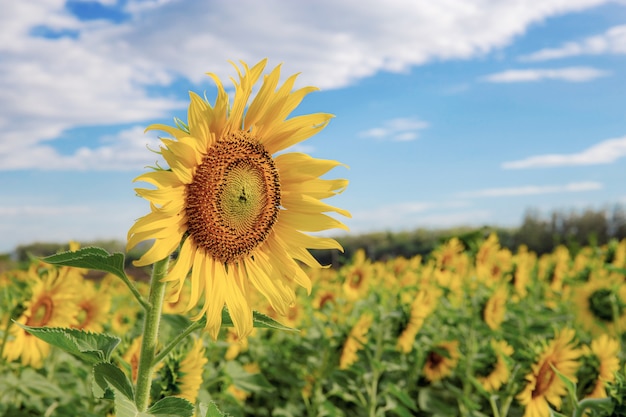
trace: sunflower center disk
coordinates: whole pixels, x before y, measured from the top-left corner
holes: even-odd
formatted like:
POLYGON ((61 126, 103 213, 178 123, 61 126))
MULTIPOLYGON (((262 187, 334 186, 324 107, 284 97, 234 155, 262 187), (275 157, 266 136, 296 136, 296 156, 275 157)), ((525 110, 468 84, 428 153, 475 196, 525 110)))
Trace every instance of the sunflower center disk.
POLYGON ((209 149, 202 162, 198 167, 192 183, 187 186, 186 203, 186 213, 188 220, 188 230, 197 245, 202 248, 215 259, 225 263, 233 262, 248 255, 266 239, 276 221, 280 207, 280 183, 277 169, 270 154, 247 132, 236 132, 225 136, 209 149))

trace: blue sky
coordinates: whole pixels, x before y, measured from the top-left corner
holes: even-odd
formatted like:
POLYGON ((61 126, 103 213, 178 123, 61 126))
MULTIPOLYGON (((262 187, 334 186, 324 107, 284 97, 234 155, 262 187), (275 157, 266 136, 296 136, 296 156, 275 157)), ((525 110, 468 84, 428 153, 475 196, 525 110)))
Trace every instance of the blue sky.
POLYGON ((214 98, 214 87, 204 73, 213 71, 226 81, 236 74, 228 60, 254 63, 267 56, 271 67, 282 63, 284 75, 301 72, 298 86, 315 85, 322 90, 308 96, 297 112, 328 112, 337 115, 323 132, 296 148, 317 157, 339 160, 350 167, 332 170, 332 176, 350 179, 348 190, 327 202, 350 210, 354 217, 346 221, 352 233, 482 224, 516 226, 528 207, 547 214, 552 210, 599 209, 626 202, 626 2, 594 0, 495 1, 489 0, 401 0, 385 1, 323 0, 312 2, 267 1, 125 0, 69 1, 51 0, 44 2, 7 2, 0 19, 0 252, 35 241, 123 239, 135 219, 147 213, 148 203, 134 195, 132 179, 155 163, 156 135, 142 133, 149 123, 171 123, 174 117, 185 118, 189 90, 214 98))

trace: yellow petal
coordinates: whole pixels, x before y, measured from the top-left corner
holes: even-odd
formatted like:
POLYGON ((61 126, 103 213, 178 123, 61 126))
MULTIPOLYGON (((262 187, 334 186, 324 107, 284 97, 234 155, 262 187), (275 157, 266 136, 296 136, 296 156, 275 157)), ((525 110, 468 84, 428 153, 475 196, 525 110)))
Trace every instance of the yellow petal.
POLYGON ((335 219, 324 214, 308 214, 289 211, 291 210, 284 210, 280 212, 279 221, 283 222, 287 225, 297 230, 312 232, 317 232, 336 228, 346 230, 350 230, 343 223, 335 219))
POLYGON ((225 285, 225 301, 231 318, 233 322, 238 335, 240 339, 246 336, 251 332, 253 327, 252 312, 246 298, 237 282, 237 281, 241 281, 234 275, 239 272, 237 268, 233 266, 229 266, 226 277, 224 281, 225 285))

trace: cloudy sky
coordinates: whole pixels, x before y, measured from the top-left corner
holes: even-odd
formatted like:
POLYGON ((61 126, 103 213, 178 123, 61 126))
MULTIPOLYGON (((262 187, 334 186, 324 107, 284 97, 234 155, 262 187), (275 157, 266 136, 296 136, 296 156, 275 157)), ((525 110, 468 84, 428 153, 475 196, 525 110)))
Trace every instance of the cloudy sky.
POLYGON ((316 157, 340 160, 350 167, 334 169, 333 176, 351 180, 346 192, 328 202, 352 211, 351 233, 460 225, 517 225, 528 207, 543 211, 606 207, 626 200, 626 1, 578 0, 394 0, 238 1, 216 0, 7 1, 0 16, 0 252, 34 241, 123 239, 134 220, 147 212, 148 204, 134 194, 132 179, 156 162, 156 136, 142 133, 149 123, 171 123, 174 117, 185 118, 189 90, 214 99, 215 88, 205 73, 213 72, 226 79, 236 74, 228 60, 254 63, 267 56, 271 67, 282 63, 284 74, 300 73, 298 86, 315 85, 322 90, 308 96, 298 112, 329 112, 337 116, 324 131, 297 148, 316 157))

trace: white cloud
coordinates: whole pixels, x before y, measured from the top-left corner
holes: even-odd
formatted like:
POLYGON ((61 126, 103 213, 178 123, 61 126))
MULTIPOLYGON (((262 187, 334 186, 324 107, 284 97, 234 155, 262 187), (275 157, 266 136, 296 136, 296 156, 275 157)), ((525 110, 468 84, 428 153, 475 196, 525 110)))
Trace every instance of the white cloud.
POLYGON ((382 126, 369 129, 359 133, 359 137, 396 141, 409 141, 417 139, 419 131, 428 127, 429 123, 413 118, 396 118, 384 122, 382 126))
POLYGON ((420 225, 426 227, 440 227, 465 224, 469 220, 483 220, 483 216, 477 216, 478 210, 469 209, 469 203, 462 201, 449 201, 445 202, 405 202, 375 207, 365 210, 351 210, 352 218, 345 221, 352 233, 359 233, 373 230, 392 229, 401 229, 420 225))
POLYGON ((160 141, 156 137, 156 133, 150 132, 144 133, 144 127, 136 126, 119 132, 116 136, 106 136, 101 138, 99 146, 92 148, 84 146, 69 155, 60 154, 56 149, 50 146, 39 144, 19 148, 15 146, 7 153, 0 152, 0 170, 33 169, 48 170, 138 170, 148 165, 154 165, 157 160, 162 160, 161 156, 147 150, 159 150, 160 141))
POLYGON ((509 70, 485 76, 483 80, 488 82, 499 83, 530 82, 540 81, 548 79, 575 82, 580 82, 589 81, 597 78, 606 76, 610 74, 609 72, 589 67, 567 67, 569 68, 551 69, 531 69, 509 70))
POLYGON ((542 61, 584 55, 615 54, 626 54, 626 25, 619 25, 611 28, 604 33, 599 35, 589 37, 579 42, 568 42, 556 48, 546 48, 520 58, 523 61, 542 61))
MULTIPOLYGON (((233 71, 227 59, 253 61, 269 56, 272 65, 283 61, 285 73, 302 72, 300 84, 313 84, 326 89, 343 87, 381 71, 400 72, 429 61, 474 57, 507 45, 531 25, 548 17, 599 5, 609 0, 548 0, 529 6, 526 0, 499 1, 491 0, 447 0, 435 2, 417 2, 410 0, 391 0, 383 4, 374 0, 321 0, 313 3, 245 0, 236 2, 178 1, 157 0, 129 1, 123 7, 129 18, 120 23, 104 20, 80 21, 65 9, 65 0, 50 0, 37 2, 7 1, 0 15, 0 106, 0 152, 2 160, 11 160, 29 145, 42 155, 54 152, 54 140, 67 130, 79 126, 110 125, 147 122, 168 115, 185 104, 157 92, 153 87, 166 87, 181 76, 195 83, 208 82, 203 73, 211 71, 222 77, 232 77, 233 71), (46 27, 58 32, 70 31, 75 35, 54 39, 32 36, 32 30, 39 27, 46 27)), ((412 134, 404 131, 397 139, 412 140, 412 134)), ((110 6, 113 0, 96 0, 110 6)))
POLYGON ((505 162, 501 165, 503 169, 510 169, 540 168, 564 166, 577 166, 590 165, 609 164, 614 162, 623 157, 626 157, 626 136, 623 137, 605 140, 577 153, 567 154, 551 154, 539 155, 515 161, 505 162))
POLYGON ((479 190, 460 193, 457 197, 461 198, 492 197, 507 197, 532 195, 549 194, 569 192, 579 192, 599 190, 603 188, 603 184, 598 182, 587 181, 585 182, 575 182, 562 185, 546 185, 540 186, 532 185, 515 187, 495 188, 491 188, 479 190))

